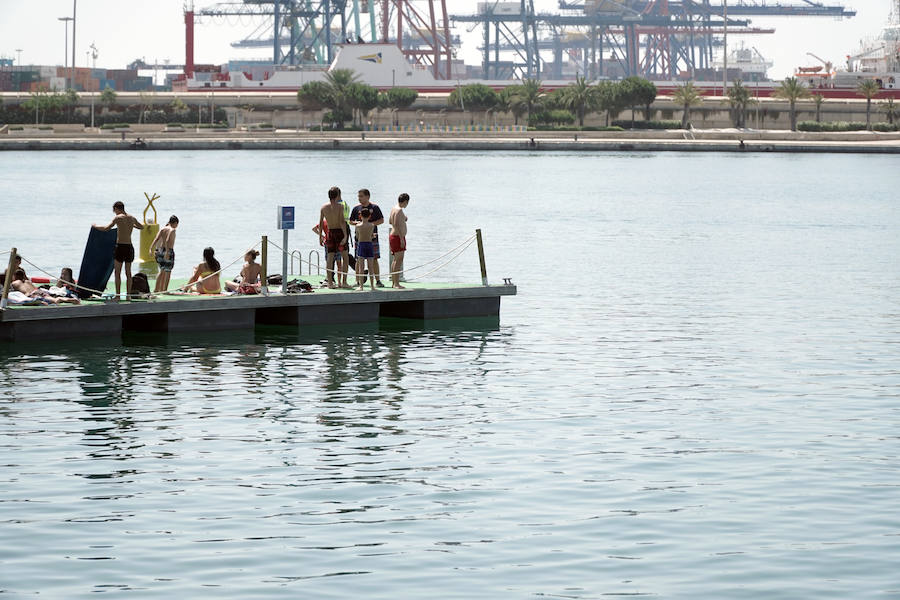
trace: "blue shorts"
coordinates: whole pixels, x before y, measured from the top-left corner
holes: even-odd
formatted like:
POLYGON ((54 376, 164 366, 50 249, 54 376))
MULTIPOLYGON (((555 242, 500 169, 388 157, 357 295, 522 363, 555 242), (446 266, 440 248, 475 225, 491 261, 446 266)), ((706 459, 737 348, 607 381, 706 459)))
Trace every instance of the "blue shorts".
POLYGON ((366 259, 375 258, 374 247, 373 242, 358 242, 357 247, 357 259, 366 259))
MULTIPOLYGON (((380 246, 377 234, 376 233, 373 237, 371 244, 372 244, 374 250, 374 254, 373 258, 380 259, 380 246)), ((359 255, 359 242, 357 242, 356 247, 356 254, 359 255)))

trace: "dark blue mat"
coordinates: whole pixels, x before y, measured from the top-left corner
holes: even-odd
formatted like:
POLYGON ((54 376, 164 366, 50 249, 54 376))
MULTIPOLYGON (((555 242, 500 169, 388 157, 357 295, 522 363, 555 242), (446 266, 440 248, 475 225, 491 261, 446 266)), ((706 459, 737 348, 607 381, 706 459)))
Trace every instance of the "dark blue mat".
MULTIPOLYGON (((103 231, 91 228, 86 245, 77 281, 80 286, 96 290, 105 290, 114 268, 114 253, 117 237, 117 230, 103 231)), ((78 295, 82 298, 90 297, 92 293, 82 289, 78 289, 78 295)))

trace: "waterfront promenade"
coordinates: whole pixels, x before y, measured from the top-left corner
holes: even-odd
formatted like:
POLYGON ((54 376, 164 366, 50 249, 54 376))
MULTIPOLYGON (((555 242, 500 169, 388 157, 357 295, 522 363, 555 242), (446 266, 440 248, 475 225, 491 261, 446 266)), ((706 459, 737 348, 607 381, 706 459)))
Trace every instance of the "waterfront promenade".
POLYGON ((421 150, 486 151, 493 150, 516 151, 637 151, 847 153, 900 153, 900 133, 857 132, 821 133, 745 129, 590 131, 475 131, 461 132, 417 131, 392 132, 376 131, 312 131, 276 130, 265 131, 203 130, 166 131, 145 129, 120 132, 32 130, 0 132, 0 151, 145 150, 330 150, 421 150))

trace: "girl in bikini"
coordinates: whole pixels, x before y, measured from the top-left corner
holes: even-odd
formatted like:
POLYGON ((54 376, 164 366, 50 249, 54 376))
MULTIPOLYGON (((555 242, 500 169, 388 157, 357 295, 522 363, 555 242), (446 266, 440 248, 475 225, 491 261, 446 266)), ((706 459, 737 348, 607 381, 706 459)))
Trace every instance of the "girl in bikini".
POLYGON ((192 275, 185 289, 190 291, 191 286, 195 288, 196 293, 203 294, 217 294, 221 293, 221 286, 219 272, 221 269, 220 263, 214 258, 214 249, 210 247, 206 247, 203 252, 204 261, 196 266, 192 275))

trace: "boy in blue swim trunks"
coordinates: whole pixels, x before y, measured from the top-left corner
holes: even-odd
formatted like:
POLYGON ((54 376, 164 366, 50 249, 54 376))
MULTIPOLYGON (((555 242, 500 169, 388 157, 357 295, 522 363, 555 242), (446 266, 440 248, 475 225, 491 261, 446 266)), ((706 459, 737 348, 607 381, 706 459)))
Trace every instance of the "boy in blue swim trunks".
POLYGON ((374 225, 369 220, 372 214, 369 208, 363 208, 359 213, 360 220, 356 226, 357 250, 357 263, 356 268, 357 276, 358 290, 362 291, 364 289, 365 279, 364 268, 368 268, 368 276, 371 290, 375 291, 375 283, 374 264, 375 256, 373 240, 374 225))

